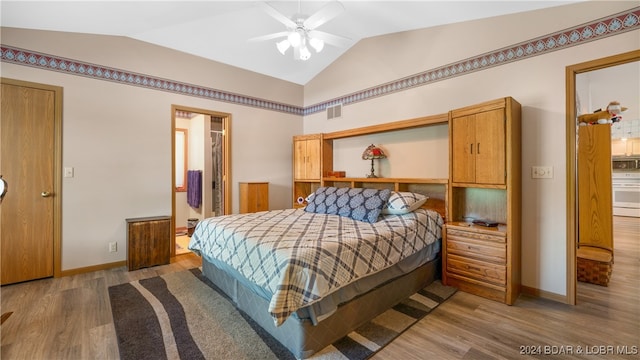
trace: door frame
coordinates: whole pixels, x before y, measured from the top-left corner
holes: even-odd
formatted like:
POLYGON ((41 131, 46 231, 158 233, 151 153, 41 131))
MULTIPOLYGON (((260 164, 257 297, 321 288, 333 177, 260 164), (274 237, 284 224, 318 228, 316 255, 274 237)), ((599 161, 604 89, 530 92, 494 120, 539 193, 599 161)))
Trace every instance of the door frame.
POLYGON ((176 129, 176 112, 181 111, 207 115, 222 118, 223 140, 223 172, 222 176, 223 180, 223 216, 232 213, 231 200, 232 192, 231 185, 231 114, 215 111, 172 104, 171 109, 171 156, 172 160, 171 173, 171 185, 172 203, 171 226, 172 231, 171 242, 171 257, 175 257, 175 243, 176 203, 175 199, 176 195, 175 180, 176 163, 175 158, 175 138, 174 134, 176 129))
POLYGON ((567 193, 566 198, 567 215, 566 220, 567 237, 566 248, 567 263, 566 272, 566 303, 576 305, 577 270, 576 249, 577 245, 578 221, 577 214, 578 210, 577 183, 577 129, 578 123, 576 109, 576 94, 575 83, 577 74, 588 72, 640 60, 640 49, 568 66, 566 68, 566 180, 567 193))
MULTIPOLYGON (((62 135, 62 105, 63 87, 51 85, 1 77, 0 83, 43 90, 52 91, 54 94, 54 141, 53 156, 54 160, 53 169, 53 190, 54 192, 53 201, 53 277, 62 277, 61 262, 62 234, 62 135)), ((8 187, 8 192, 11 192, 11 183, 8 187)))

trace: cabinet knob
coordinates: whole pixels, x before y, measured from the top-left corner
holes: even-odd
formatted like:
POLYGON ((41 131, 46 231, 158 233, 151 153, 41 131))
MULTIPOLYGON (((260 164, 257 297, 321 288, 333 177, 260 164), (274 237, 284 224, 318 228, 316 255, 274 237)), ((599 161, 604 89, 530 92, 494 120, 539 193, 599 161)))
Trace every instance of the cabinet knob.
POLYGON ((51 193, 47 191, 42 191, 41 193, 41 197, 50 197, 51 195, 51 193))

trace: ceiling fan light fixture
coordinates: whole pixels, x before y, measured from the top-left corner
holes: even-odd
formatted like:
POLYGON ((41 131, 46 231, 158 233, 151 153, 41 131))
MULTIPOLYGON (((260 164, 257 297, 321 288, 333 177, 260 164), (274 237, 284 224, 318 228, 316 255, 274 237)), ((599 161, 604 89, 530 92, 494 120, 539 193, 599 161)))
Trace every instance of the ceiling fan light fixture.
POLYGON ((291 45, 289 41, 289 40, 286 39, 277 43, 276 44, 278 51, 283 55, 284 55, 291 45))
POLYGON ((309 41, 309 43, 315 50, 318 53, 322 51, 324 47, 324 41, 318 38, 314 38, 312 37, 309 41))
POLYGON ((291 46, 296 47, 300 45, 302 40, 302 37, 298 31, 294 31, 290 32, 287 38, 287 39, 291 46))
POLYGON ((309 50, 306 46, 302 46, 300 49, 300 54, 299 59, 304 61, 308 60, 311 56, 311 52, 309 50))

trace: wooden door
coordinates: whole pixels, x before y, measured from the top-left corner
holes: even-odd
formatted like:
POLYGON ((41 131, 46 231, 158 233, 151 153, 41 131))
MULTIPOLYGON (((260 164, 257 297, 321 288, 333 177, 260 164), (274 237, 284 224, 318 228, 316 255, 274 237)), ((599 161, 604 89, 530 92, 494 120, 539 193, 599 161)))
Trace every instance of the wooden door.
POLYGON ((56 90, 32 87, 25 83, 10 81, 3 79, 1 87, 0 148, 0 172, 8 184, 8 191, 0 207, 0 220, 1 284, 7 284, 54 276, 54 240, 57 223, 54 212, 59 206, 56 201, 58 183, 55 179, 55 170, 56 158, 59 154, 56 138, 58 126, 56 108, 59 104, 56 90))
POLYGON ((475 127, 474 123, 475 119, 474 115, 452 118, 452 134, 451 138, 452 144, 452 181, 458 183, 475 183, 475 174, 476 168, 474 156, 475 152, 474 148, 475 144, 475 127))
POLYGON ((475 134, 476 138, 475 153, 475 182, 478 184, 505 184, 506 176, 505 124, 504 109, 497 109, 490 111, 483 112, 475 115, 475 134))

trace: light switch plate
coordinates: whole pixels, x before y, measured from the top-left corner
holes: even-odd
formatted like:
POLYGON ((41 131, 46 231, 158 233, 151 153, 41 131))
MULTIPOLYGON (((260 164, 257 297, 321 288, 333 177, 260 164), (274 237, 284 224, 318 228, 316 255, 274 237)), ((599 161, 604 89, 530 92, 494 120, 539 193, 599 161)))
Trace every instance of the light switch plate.
POLYGON ((75 177, 74 176, 74 168, 72 167, 65 167, 64 170, 64 177, 69 178, 75 177))
POLYGON ((553 167, 549 166, 532 166, 531 169, 531 178, 537 179, 548 178, 553 178, 553 167))

